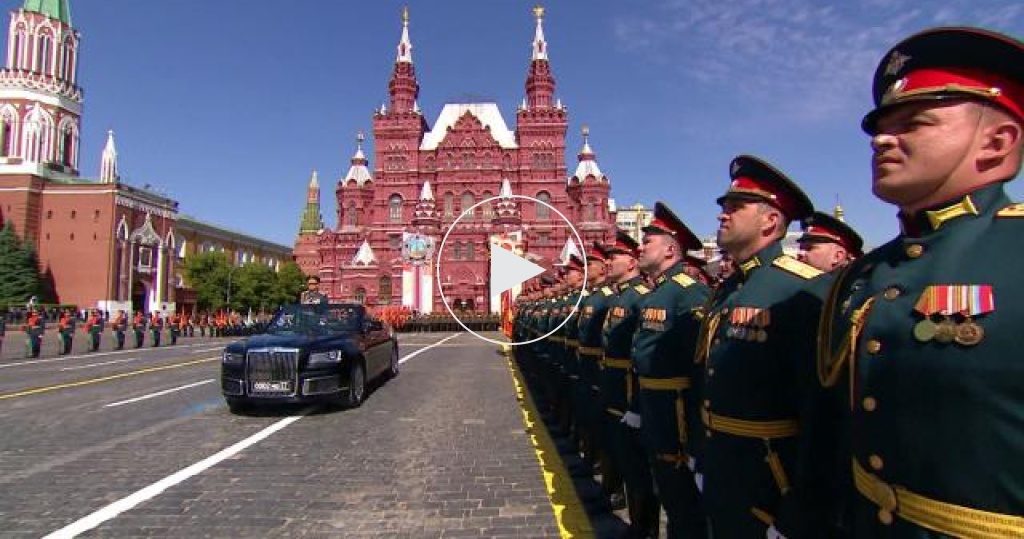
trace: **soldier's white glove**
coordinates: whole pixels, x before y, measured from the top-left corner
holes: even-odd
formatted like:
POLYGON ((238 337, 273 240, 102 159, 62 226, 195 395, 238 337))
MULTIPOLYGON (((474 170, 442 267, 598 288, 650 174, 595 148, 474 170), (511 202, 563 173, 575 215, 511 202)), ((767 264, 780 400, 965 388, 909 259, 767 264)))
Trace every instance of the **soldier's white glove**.
POLYGON ((777 530, 774 525, 773 525, 766 530, 766 536, 765 534, 766 539, 786 539, 786 537, 777 530))
POLYGON ((701 473, 694 473, 694 480, 699 492, 703 493, 703 474, 701 473))
POLYGON ((642 426, 642 416, 633 412, 627 411, 621 420, 621 422, 632 428, 636 429, 640 429, 642 426))

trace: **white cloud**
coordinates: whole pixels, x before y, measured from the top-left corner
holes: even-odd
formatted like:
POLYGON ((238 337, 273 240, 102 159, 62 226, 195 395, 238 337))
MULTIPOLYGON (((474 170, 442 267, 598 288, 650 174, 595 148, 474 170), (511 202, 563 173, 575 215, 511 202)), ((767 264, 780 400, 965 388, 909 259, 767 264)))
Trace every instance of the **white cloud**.
POLYGON ((682 76, 680 91, 686 91, 693 84, 728 88, 732 97, 723 93, 723 99, 737 100, 723 105, 749 108, 803 122, 825 121, 855 109, 861 113, 870 91, 870 78, 883 53, 899 40, 926 27, 941 24, 972 24, 1010 32, 1024 21, 1024 6, 1016 0, 975 0, 970 7, 946 0, 932 4, 906 3, 902 0, 873 0, 837 4, 827 0, 664 0, 645 14, 624 16, 613 22, 612 33, 620 49, 645 60, 675 69, 671 78, 682 76))

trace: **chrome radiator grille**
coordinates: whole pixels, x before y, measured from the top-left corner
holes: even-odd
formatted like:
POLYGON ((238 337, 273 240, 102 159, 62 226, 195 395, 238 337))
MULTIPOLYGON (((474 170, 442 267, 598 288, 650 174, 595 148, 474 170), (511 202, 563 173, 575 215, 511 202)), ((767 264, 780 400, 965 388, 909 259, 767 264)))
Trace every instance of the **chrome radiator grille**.
POLYGON ((247 373, 249 395, 284 396, 290 396, 295 395, 297 386, 297 375, 298 349, 278 349, 258 349, 250 350, 247 354, 247 373))

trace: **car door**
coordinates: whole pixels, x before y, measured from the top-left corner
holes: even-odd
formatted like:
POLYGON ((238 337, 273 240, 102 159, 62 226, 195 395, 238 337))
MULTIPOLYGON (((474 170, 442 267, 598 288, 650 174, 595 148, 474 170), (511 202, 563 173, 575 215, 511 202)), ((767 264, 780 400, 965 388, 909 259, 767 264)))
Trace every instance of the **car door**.
POLYGON ((367 371, 368 377, 377 378, 387 367, 389 359, 387 347, 385 345, 387 341, 387 333, 384 329, 383 324, 378 320, 370 316, 366 316, 364 323, 364 329, 363 336, 365 348, 365 355, 367 363, 367 371))

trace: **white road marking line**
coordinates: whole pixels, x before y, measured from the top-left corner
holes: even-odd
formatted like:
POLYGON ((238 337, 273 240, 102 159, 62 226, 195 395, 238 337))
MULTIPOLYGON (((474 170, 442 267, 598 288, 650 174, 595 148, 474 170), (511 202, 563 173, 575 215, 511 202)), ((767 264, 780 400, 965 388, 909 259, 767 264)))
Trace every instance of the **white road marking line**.
POLYGON ((125 359, 113 360, 104 362, 88 364, 84 365, 80 365, 72 367, 66 367, 59 370, 63 371, 70 371, 84 369, 92 367, 108 365, 128 362, 137 360, 140 358, 127 358, 125 359))
MULTIPOLYGON (((162 350, 180 348, 193 348, 206 345, 208 343, 195 343, 197 344, 181 345, 155 348, 149 347, 127 349, 76 355, 44 359, 38 359, 0 364, 0 369, 29 365, 66 361, 79 359, 87 357, 94 358, 112 355, 119 355, 149 351, 162 350)), ((188 353, 200 353, 208 351, 224 349, 224 346, 199 350, 193 350, 188 353)))
POLYGON ((298 415, 288 417, 277 422, 249 437, 211 456, 185 468, 98 510, 61 529, 46 535, 44 539, 56 539, 71 538, 92 529, 109 520, 160 494, 166 490, 210 468, 274 434, 305 416, 313 408, 308 408, 298 415))
POLYGON ((407 355, 403 358, 399 360, 399 365, 426 351, 443 344, 447 341, 459 336, 460 334, 457 333, 452 335, 423 348, 417 350, 407 355))
MULTIPOLYGON (((307 415, 314 408, 308 408, 296 415, 280 420, 257 433, 205 459, 187 467, 102 508, 60 529, 45 536, 44 539, 60 539, 71 538, 90 530, 132 508, 159 495, 166 490, 195 476, 265 439, 307 415)), ((460 335, 454 334, 424 348, 414 351, 398 361, 402 363, 434 347, 460 335)))
POLYGON ((156 397, 182 390, 217 381, 216 379, 209 379, 168 389, 134 398, 116 402, 105 405, 104 408, 115 407, 156 397))

